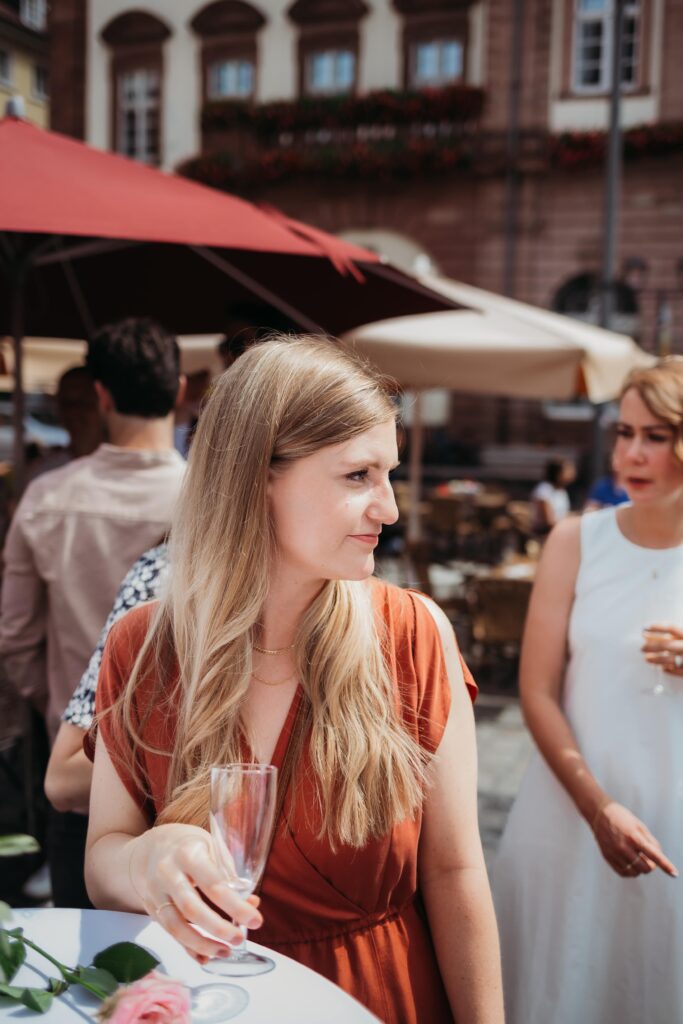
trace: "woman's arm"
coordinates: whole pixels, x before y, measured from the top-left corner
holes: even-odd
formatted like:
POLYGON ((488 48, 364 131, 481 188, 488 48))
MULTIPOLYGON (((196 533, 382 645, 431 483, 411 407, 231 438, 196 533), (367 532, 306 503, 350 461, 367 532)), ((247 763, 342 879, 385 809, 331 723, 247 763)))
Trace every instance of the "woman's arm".
POLYGON ((658 843, 641 822, 625 808, 613 801, 592 774, 580 751, 574 734, 561 706, 561 694, 566 661, 568 627, 580 561, 580 538, 581 520, 577 517, 561 521, 548 537, 538 569, 527 616, 520 665, 520 692, 525 719, 535 741, 548 764, 594 832, 604 857, 619 874, 629 877, 649 872, 655 864, 672 874, 673 866, 662 853, 658 843))
POLYGON ((88 814, 92 770, 92 766, 83 749, 84 730, 68 722, 62 721, 50 756, 44 783, 45 792, 49 801, 57 811, 88 814))
POLYGON ((464 682, 452 629, 445 614, 432 603, 424 600, 439 627, 452 694, 451 712, 438 750, 432 781, 425 803, 419 854, 419 880, 440 969, 454 1018, 468 1024, 503 1024, 504 1017, 498 934, 477 822, 476 765, 476 743, 472 705, 464 682))
POLYGON ((210 836, 203 828, 182 824, 168 824, 149 828, 144 816, 121 781, 102 739, 98 736, 95 755, 85 868, 87 890, 95 906, 106 909, 148 913, 184 946, 188 953, 201 962, 211 957, 228 955, 230 944, 241 944, 242 936, 236 924, 243 924, 254 930, 263 923, 253 899, 249 902, 241 899, 229 888, 212 855, 210 836), (208 906, 198 889, 236 923, 231 923, 208 906), (201 935, 196 927, 204 928, 215 940, 201 935))

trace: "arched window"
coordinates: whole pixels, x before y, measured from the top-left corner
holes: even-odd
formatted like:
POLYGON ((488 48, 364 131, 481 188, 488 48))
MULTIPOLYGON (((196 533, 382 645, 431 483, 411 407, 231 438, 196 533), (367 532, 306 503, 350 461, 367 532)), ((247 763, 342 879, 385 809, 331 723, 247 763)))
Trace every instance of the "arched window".
POLYGON ((130 11, 116 17, 102 30, 101 37, 111 51, 111 147, 117 152, 142 162, 155 165, 160 163, 162 150, 161 123, 163 68, 163 44, 171 34, 169 28, 155 16, 142 11, 130 11))
POLYGON ((251 99, 255 96, 258 61, 257 36, 266 19, 260 11, 243 0, 216 0, 200 10, 191 21, 191 27, 201 40, 202 95, 204 100, 233 99, 251 99))
POLYGON ((318 96, 356 93, 358 86, 358 69, 360 49, 359 34, 359 24, 368 9, 363 0, 297 0, 288 10, 289 18, 299 27, 299 94, 318 96))
POLYGON ((465 79, 465 62, 468 39, 468 8, 472 3, 449 0, 394 0, 394 7, 403 17, 403 75, 405 88, 441 87, 465 79))

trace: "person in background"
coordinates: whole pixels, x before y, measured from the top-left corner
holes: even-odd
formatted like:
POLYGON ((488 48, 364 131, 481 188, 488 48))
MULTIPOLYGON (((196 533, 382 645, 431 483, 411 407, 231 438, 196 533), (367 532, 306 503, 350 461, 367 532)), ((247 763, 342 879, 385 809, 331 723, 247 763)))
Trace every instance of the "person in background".
POLYGON ((563 520, 549 536, 537 571, 526 623, 520 667, 520 691, 526 722, 537 745, 508 821, 493 869, 493 886, 501 935, 508 1024, 668 1024, 683 1020, 683 975, 672 952, 683 948, 683 901, 676 866, 683 862, 683 357, 673 357, 627 376, 620 404, 613 464, 629 495, 630 503, 563 520))
POLYGON ((619 506, 629 501, 628 493, 620 484, 617 474, 613 471, 600 478, 592 486, 586 500, 584 511, 594 511, 602 508, 619 506))
POLYGON ((209 370, 200 370, 187 375, 185 397, 182 406, 176 410, 174 433, 174 445, 181 455, 187 457, 203 400, 211 384, 211 374, 209 370))
POLYGON ((398 518, 389 475, 397 463, 396 408, 384 378, 330 342, 291 338, 257 344, 216 381, 200 418, 172 532, 169 581, 160 601, 131 611, 112 627, 102 661, 97 692, 97 736, 88 736, 88 752, 95 750, 86 871, 90 895, 99 907, 148 913, 202 963, 242 938, 237 925, 263 926, 258 939, 322 973, 362 1001, 387 1024, 504 1023, 496 930, 477 822, 475 730, 471 701, 474 689, 447 618, 430 600, 373 578, 374 552, 383 525, 398 518), (277 765, 283 802, 261 884, 261 911, 235 893, 213 858, 208 828, 210 766, 244 760, 277 765))
POLYGON ((542 535, 547 534, 557 523, 568 515, 571 507, 569 495, 566 488, 573 482, 576 476, 575 464, 570 460, 550 460, 546 465, 544 479, 536 485, 532 493, 532 501, 534 505, 534 531, 542 535))
POLYGON ((55 398, 59 423, 65 428, 69 435, 69 447, 51 450, 29 468, 27 475, 27 483, 44 473, 61 467, 74 459, 89 455, 97 448, 104 439, 104 423, 100 414, 97 394, 92 377, 86 366, 76 366, 68 369, 61 375, 57 387, 55 398))
POLYGON ((92 774, 92 764, 83 750, 83 740, 94 719, 96 694, 99 671, 106 640, 113 625, 129 610, 159 597, 168 571, 168 544, 164 541, 145 552, 134 564, 124 579, 83 677, 63 712, 61 724, 51 752, 45 779, 45 790, 50 803, 59 811, 87 814, 89 803, 92 774))
POLYGON ((224 370, 229 369, 238 358, 255 342, 260 341, 274 333, 290 334, 296 330, 296 325, 276 308, 265 303, 253 301, 247 301, 230 305, 227 315, 224 335, 216 349, 224 370))
MULTIPOLYGON (((186 465, 173 446, 173 409, 184 388, 179 373, 179 351, 175 337, 149 319, 129 319, 102 328, 88 343, 87 367, 93 379, 108 439, 91 454, 41 476, 29 485, 17 509, 6 539, 0 615, 0 652, 9 682, 21 696, 46 705, 48 733, 54 741, 61 715, 87 665, 124 574, 139 555, 167 531, 186 465)), ((87 819, 84 815, 53 812, 50 816, 48 850, 56 906, 88 906, 82 871, 87 819)))

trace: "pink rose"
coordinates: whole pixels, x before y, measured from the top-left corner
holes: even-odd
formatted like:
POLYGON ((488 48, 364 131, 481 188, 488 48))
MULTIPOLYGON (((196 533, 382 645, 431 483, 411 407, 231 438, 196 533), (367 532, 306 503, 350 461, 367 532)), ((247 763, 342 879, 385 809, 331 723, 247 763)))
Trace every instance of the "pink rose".
POLYGON ((191 1024, 190 1005, 190 992, 184 984, 152 971, 133 984, 120 987, 102 1004, 97 1016, 99 1021, 109 1024, 138 1024, 143 1021, 147 1024, 191 1024))

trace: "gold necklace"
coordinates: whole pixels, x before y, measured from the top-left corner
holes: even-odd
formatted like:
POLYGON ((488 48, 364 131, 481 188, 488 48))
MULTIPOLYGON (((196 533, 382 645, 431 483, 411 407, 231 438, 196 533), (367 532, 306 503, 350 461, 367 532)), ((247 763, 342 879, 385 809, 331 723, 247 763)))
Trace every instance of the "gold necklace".
POLYGON ((278 655, 294 649, 296 642, 290 645, 279 649, 266 649, 260 646, 253 642, 253 648, 260 653, 267 655, 278 655))
POLYGON ((292 680, 296 675, 296 671, 292 672, 289 676, 282 680, 276 681, 267 680, 256 673, 257 672, 252 671, 252 677, 261 683, 265 685, 274 687, 282 685, 292 680))

